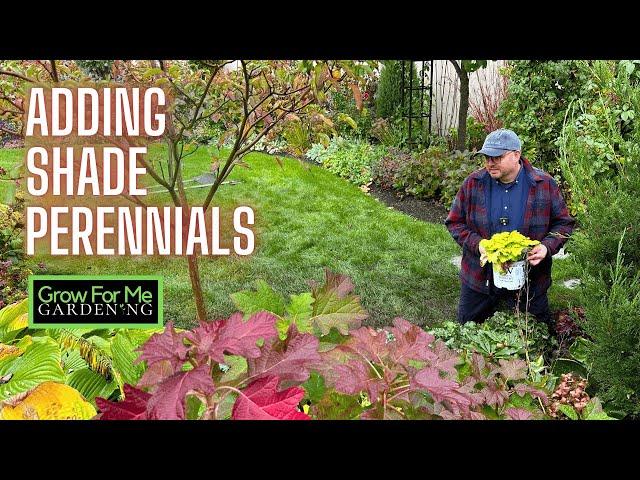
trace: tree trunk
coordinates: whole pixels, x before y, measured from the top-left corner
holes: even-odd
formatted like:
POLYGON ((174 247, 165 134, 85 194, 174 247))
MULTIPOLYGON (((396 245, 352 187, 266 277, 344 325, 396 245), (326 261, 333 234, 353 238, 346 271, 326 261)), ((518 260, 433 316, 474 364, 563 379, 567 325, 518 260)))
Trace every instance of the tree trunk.
POLYGON ((467 120, 469 104, 469 77, 467 72, 463 69, 459 72, 460 86, 460 103, 458 123, 458 132, 456 145, 456 149, 462 151, 466 150, 467 124, 467 120))
POLYGON ((189 273, 197 314, 198 321, 207 321, 207 316, 202 287, 201 285, 200 278, 197 255, 187 255, 189 273))

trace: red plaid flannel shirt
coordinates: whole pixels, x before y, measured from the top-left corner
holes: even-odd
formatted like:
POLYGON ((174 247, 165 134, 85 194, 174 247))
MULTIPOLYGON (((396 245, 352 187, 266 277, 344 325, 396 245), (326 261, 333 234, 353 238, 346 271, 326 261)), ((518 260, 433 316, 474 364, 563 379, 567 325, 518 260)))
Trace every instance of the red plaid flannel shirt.
MULTIPOLYGON (((532 167, 529 161, 522 157, 522 163, 530 183, 525 210, 523 227, 520 233, 533 239, 541 241, 548 249, 547 257, 535 267, 531 267, 529 277, 531 286, 540 292, 546 291, 551 284, 551 256, 558 252, 574 229, 575 221, 570 215, 559 188, 553 177, 539 169, 532 167)), ((480 254, 478 248, 480 240, 490 237, 489 213, 485 194, 491 178, 486 169, 482 168, 469 175, 463 183, 455 198, 445 224, 450 233, 463 250, 463 255, 460 275, 461 281, 477 292, 488 293, 492 274, 491 264, 480 267, 480 254)))

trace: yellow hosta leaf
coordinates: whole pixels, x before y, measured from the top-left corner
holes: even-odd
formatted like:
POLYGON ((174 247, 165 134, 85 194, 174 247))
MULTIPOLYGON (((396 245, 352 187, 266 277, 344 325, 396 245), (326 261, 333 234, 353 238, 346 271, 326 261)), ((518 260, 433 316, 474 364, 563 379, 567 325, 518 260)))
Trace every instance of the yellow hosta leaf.
POLYGON ((21 330, 28 327, 28 313, 25 313, 18 316, 8 323, 5 330, 10 331, 21 330))
POLYGON ((83 398, 78 391, 67 385, 53 382, 44 382, 25 395, 21 393, 17 400, 5 402, 4 407, 0 412, 0 419, 11 420, 25 420, 29 419, 36 420, 81 420, 93 418, 97 413, 94 407, 83 398))
POLYGON ((0 360, 10 357, 14 356, 18 356, 23 353, 23 350, 15 346, 0 344, 0 360))

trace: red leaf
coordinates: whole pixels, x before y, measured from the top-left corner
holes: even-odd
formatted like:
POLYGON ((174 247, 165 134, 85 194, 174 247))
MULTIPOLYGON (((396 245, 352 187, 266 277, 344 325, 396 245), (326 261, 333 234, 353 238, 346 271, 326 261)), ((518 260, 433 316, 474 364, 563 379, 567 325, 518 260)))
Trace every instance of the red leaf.
POLYGON ((547 394, 543 391, 534 387, 524 384, 520 383, 515 386, 514 390, 519 396, 523 396, 527 393, 529 393, 534 397, 540 398, 542 400, 543 404, 547 405, 549 401, 547 394))
POLYGON ((527 365, 525 361, 521 359, 515 358, 510 360, 500 359, 499 361, 500 367, 493 371, 499 373, 507 380, 517 380, 525 378, 527 374, 527 365))
POLYGON ((389 341, 386 330, 377 331, 369 327, 362 327, 350 332, 351 337, 343 346, 351 349, 361 355, 364 355, 369 361, 378 362, 383 358, 387 356, 389 348, 387 345, 389 341))
POLYGON ((185 338, 195 346, 196 360, 200 363, 206 362, 206 356, 211 355, 210 351, 215 350, 214 345, 218 335, 218 333, 222 326, 224 321, 220 320, 218 321, 200 321, 199 326, 192 330, 185 333, 185 338))
POLYGON ((526 410, 518 408, 510 408, 506 410, 506 414, 510 419, 515 420, 528 420, 532 418, 532 413, 526 410))
POLYGON ((124 388, 125 400, 118 402, 113 402, 100 397, 96 397, 95 402, 101 412, 100 420, 144 420, 148 419, 147 414, 147 402, 152 395, 125 383, 124 388))
POLYGON ((133 363, 139 363, 146 360, 149 367, 154 363, 165 360, 169 361, 174 372, 179 371, 187 357, 188 348, 184 345, 183 341, 185 334, 176 332, 173 327, 173 322, 168 322, 162 334, 155 333, 140 347, 135 351, 140 351, 143 353, 133 363))
POLYGON ((457 371, 455 367, 460 361, 460 357, 456 352, 445 345, 442 341, 438 340, 435 343, 432 350, 435 355, 431 361, 430 366, 445 372, 450 376, 454 378, 457 377, 457 371))
POLYGON ((168 359, 153 363, 144 373, 137 384, 138 387, 151 388, 154 390, 161 382, 175 373, 170 361, 168 359))
POLYGON ((241 313, 235 313, 229 319, 215 322, 201 322, 199 327, 186 334, 186 338, 194 344, 198 355, 202 356, 206 355, 218 363, 224 363, 224 352, 242 356, 248 358, 255 358, 261 356, 261 351, 255 344, 261 338, 267 340, 278 335, 275 325, 277 317, 270 313, 262 311, 253 315, 245 322, 241 313))
POLYGON ((436 402, 448 401, 453 403, 463 410, 467 410, 473 401, 464 393, 459 390, 460 386, 457 382, 440 377, 438 368, 428 367, 417 372, 411 379, 411 385, 416 388, 426 390, 436 402))
POLYGON ((210 367, 206 363, 192 370, 185 372, 180 372, 173 375, 160 384, 157 390, 148 401, 148 410, 149 418, 154 419, 185 419, 185 409, 186 395, 191 391, 197 391, 206 395, 212 393, 215 388, 210 373, 210 367))
POLYGON ((343 298, 349 294, 354 290, 354 285, 348 276, 331 272, 328 268, 324 268, 325 280, 324 284, 320 287, 316 281, 310 281, 309 283, 314 291, 317 290, 324 292, 333 290, 339 298, 343 298))
POLYGON ((282 382, 292 381, 297 382, 304 382, 310 377, 309 369, 318 366, 321 360, 318 350, 319 340, 311 334, 300 334, 294 324, 291 324, 286 342, 279 341, 276 337, 265 342, 260 358, 248 358, 248 376, 258 378, 275 375, 279 377, 282 382))
POLYGON ((247 387, 237 399, 232 411, 232 419, 239 420, 307 420, 311 418, 298 410, 297 406, 306 393, 299 387, 292 387, 277 393, 277 386, 280 380, 275 376, 269 376, 254 381, 247 387))
POLYGON ((510 393, 497 386, 495 382, 491 381, 493 382, 489 382, 481 392, 483 393, 485 398, 485 402, 489 405, 494 406, 499 406, 503 405, 504 401, 508 399, 510 393))
POLYGON ((424 330, 402 318, 396 318, 393 322, 395 326, 389 329, 395 339, 389 345, 390 357, 393 361, 407 367, 409 360, 435 360, 435 355, 431 350, 429 345, 434 341, 434 336, 427 333, 424 330))
POLYGON ((352 360, 347 364, 338 365, 333 369, 334 373, 331 379, 336 391, 352 395, 357 394, 362 391, 367 391, 371 402, 376 402, 380 394, 387 386, 384 380, 376 376, 369 365, 361 361, 352 360))

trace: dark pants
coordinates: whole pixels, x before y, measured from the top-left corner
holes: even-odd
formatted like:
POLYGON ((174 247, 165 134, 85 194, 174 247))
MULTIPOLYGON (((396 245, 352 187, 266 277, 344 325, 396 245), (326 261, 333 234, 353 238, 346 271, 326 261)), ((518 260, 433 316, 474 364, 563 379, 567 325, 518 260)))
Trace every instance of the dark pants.
MULTIPOLYGON (((473 290, 463 283, 462 284, 460 299, 458 309, 457 318, 458 322, 463 323, 471 321, 482 322, 492 315, 496 312, 501 301, 505 301, 507 305, 510 309, 515 309, 518 302, 518 291, 512 291, 495 287, 491 285, 489 294, 480 293, 473 290)), ((530 287, 529 295, 528 312, 536 317, 537 320, 542 321, 549 324, 551 320, 551 315, 548 302, 547 291, 537 292, 530 287)), ((520 312, 524 312, 527 307, 526 296, 526 291, 524 288, 520 291, 519 308, 520 312)))

